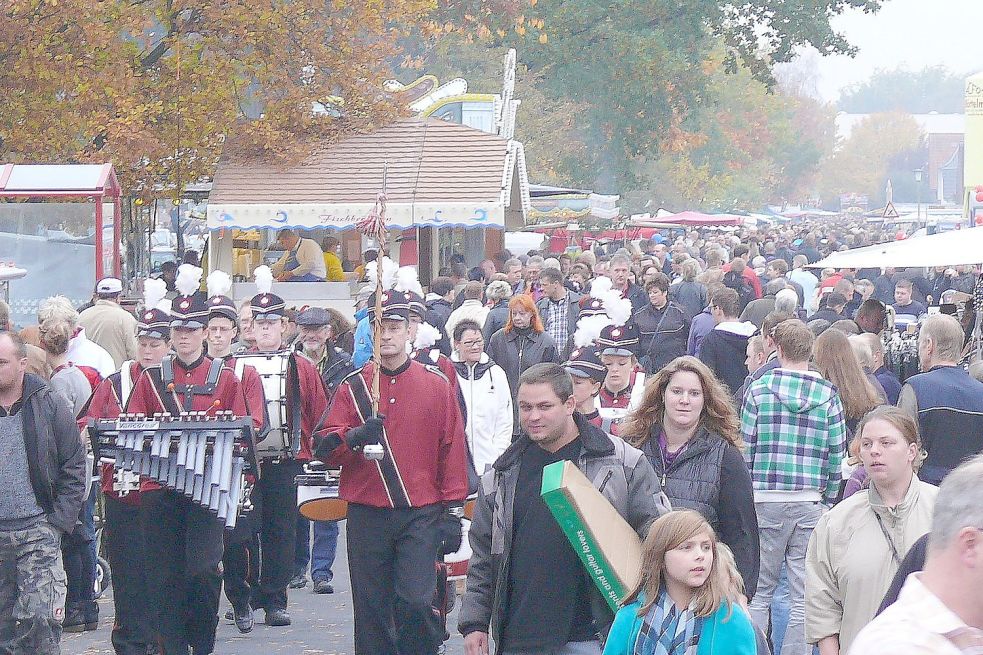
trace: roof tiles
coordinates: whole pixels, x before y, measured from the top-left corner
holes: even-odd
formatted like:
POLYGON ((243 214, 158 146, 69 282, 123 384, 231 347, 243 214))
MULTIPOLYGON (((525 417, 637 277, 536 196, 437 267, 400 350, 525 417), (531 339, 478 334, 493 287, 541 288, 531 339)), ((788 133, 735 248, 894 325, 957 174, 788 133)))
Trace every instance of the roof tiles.
POLYGON ((500 197, 508 142, 501 137, 465 126, 434 118, 402 119, 375 132, 357 135, 330 145, 309 157, 303 164, 284 169, 262 163, 221 161, 216 172, 209 200, 213 203, 303 203, 374 202, 382 186, 383 172, 388 164, 386 191, 389 202, 429 201, 456 202, 478 202, 497 201, 500 197))

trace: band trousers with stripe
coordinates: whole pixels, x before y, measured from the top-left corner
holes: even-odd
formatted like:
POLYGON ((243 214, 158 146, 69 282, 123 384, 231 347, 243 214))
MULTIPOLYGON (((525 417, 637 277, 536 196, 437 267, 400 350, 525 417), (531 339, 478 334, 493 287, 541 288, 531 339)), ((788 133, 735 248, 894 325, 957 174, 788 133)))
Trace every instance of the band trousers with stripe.
POLYGON ((442 629, 435 618, 432 603, 436 581, 437 527, 443 512, 442 506, 436 505, 418 508, 387 509, 349 503, 347 522, 347 543, 355 619, 355 655, 434 655, 443 639, 442 629))

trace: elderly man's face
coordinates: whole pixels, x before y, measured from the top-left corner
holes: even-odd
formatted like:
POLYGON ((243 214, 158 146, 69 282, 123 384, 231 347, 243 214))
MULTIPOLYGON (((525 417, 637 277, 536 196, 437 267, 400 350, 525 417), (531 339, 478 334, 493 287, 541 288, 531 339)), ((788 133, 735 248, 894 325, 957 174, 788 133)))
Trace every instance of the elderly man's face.
POLYGON ((609 270, 611 279, 615 287, 621 287, 628 283, 628 276, 630 268, 627 262, 620 261, 616 261, 611 264, 609 270))

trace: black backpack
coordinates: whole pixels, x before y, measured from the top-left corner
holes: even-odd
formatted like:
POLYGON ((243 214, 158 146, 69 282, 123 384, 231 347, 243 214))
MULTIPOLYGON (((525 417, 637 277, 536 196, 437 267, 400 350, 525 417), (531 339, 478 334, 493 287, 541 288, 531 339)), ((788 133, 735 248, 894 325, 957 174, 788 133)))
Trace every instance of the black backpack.
POLYGON ((725 274, 723 281, 725 286, 736 291, 740 301, 740 310, 743 311, 747 304, 756 298, 753 289, 744 276, 733 271, 730 271, 725 274))

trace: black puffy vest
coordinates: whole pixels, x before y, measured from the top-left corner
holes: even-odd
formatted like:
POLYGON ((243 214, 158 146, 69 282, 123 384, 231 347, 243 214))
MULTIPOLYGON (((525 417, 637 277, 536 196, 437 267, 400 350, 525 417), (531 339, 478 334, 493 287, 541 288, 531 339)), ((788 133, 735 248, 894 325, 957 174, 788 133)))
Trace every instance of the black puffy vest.
POLYGON ((658 440, 661 426, 655 425, 652 430, 650 438, 640 447, 662 481, 663 490, 669 498, 673 509, 690 509, 700 512, 714 529, 718 529, 719 519, 716 511, 719 504, 720 478, 723 454, 728 444, 720 437, 701 427, 685 450, 679 454, 666 472, 658 440))

